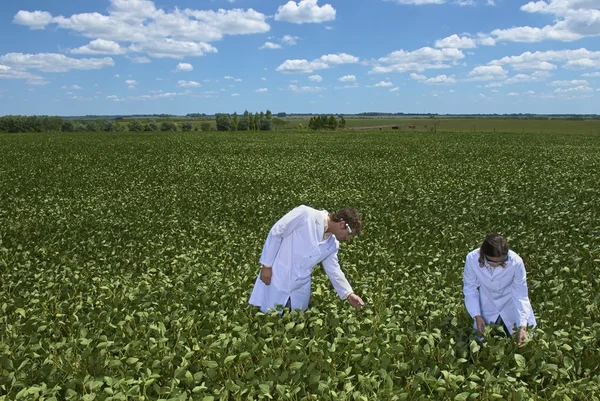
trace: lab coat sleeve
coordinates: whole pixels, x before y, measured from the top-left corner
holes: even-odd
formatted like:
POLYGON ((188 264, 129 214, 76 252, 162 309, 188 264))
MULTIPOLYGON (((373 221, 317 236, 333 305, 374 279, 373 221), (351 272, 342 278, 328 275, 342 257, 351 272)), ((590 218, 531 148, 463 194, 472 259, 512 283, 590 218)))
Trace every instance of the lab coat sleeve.
POLYGON ((301 207, 297 207, 285 215, 273 225, 268 234, 264 244, 259 262, 261 265, 272 267, 283 239, 288 236, 303 223, 306 221, 307 213, 301 207))
POLYGON ((468 312, 473 319, 476 316, 481 314, 479 298, 479 292, 478 288, 480 284, 475 273, 471 270, 474 268, 470 265, 469 260, 466 259, 463 274, 463 292, 465 299, 465 305, 468 312))
POLYGON ((513 300, 517 311, 519 327, 527 327, 532 308, 528 295, 528 288, 526 278, 526 273, 523 261, 519 261, 516 266, 515 273, 511 287, 513 300))
POLYGON ((338 295, 341 299, 346 299, 353 291, 353 290, 340 267, 338 259, 337 252, 333 252, 332 254, 327 257, 322 261, 322 265, 331 283, 336 291, 338 295))

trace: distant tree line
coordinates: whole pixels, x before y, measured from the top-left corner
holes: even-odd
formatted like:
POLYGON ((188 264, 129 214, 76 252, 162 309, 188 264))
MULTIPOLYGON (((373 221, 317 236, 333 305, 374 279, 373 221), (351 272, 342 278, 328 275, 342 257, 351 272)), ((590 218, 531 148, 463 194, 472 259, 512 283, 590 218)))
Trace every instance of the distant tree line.
POLYGON ((217 131, 271 131, 273 128, 273 122, 272 113, 269 109, 264 112, 256 113, 252 114, 245 110, 242 116, 238 116, 237 112, 234 112, 233 115, 221 113, 215 115, 217 131))
POLYGON ((134 132, 173 131, 191 131, 193 127, 191 123, 187 122, 180 124, 173 121, 163 121, 159 123, 154 121, 143 122, 139 120, 134 120, 131 122, 122 121, 116 122, 111 120, 95 121, 87 121, 81 122, 69 120, 65 120, 62 125, 62 132, 97 132, 101 131, 108 132, 120 132, 129 131, 134 132))
POLYGON ((162 114, 142 114, 120 115, 87 115, 79 118, 83 119, 123 119, 127 117, 142 118, 172 118, 177 117, 177 115, 161 113, 162 114))
MULTIPOLYGON (((192 131, 194 128, 191 122, 186 122, 178 123, 168 120, 160 122, 152 121, 144 121, 136 119, 130 121, 119 118, 113 120, 105 119, 83 120, 76 120, 63 118, 56 116, 11 116, 0 117, 0 132, 16 133, 37 132, 121 132, 125 131, 140 132, 144 131, 148 132, 153 131, 192 131)), ((200 123, 200 130, 207 131, 211 129, 211 125, 210 121, 204 121, 200 123)))
MULTIPOLYGON (((208 131, 213 129, 210 120, 201 121, 195 128, 191 121, 177 122, 172 120, 154 121, 145 121, 141 119, 128 120, 120 117, 113 119, 92 119, 88 120, 80 119, 63 118, 56 116, 5 116, 0 118, 0 132, 22 133, 29 132, 118 132, 129 131, 133 132, 172 131, 188 131, 197 130, 208 131)), ((278 129, 285 127, 289 122, 279 118, 274 118, 271 111, 251 113, 246 110, 239 116, 236 111, 232 115, 221 113, 215 114, 216 126, 217 131, 271 131, 274 127, 278 129)), ((315 130, 345 128, 346 122, 343 116, 338 120, 335 116, 320 115, 311 118, 307 128, 315 130)))
POLYGON ((22 133, 27 132, 52 132, 61 131, 63 122, 61 117, 53 116, 5 116, 0 118, 0 132, 22 133))
POLYGON ((346 125, 346 121, 343 116, 338 120, 335 116, 331 115, 327 116, 323 115, 311 117, 308 124, 308 128, 314 130, 335 130, 338 128, 344 129, 346 125))
MULTIPOLYGON (((116 117, 108 118, 104 116, 94 118, 47 116, 25 116, 11 115, 0 117, 0 132, 20 133, 31 132, 115 132, 130 131, 134 132, 151 131, 209 131, 215 129, 211 119, 206 114, 195 113, 189 115, 188 119, 181 117, 166 119, 167 114, 156 114, 154 119, 116 117)), ((246 110, 241 116, 236 113, 230 114, 219 113, 215 115, 216 129, 220 131, 270 131, 274 129, 284 129, 290 127, 290 121, 284 118, 294 115, 289 113, 278 113, 278 118, 273 116, 270 110, 258 113, 250 113, 246 110)), ((528 114, 514 114, 510 115, 481 116, 478 118, 497 118, 521 120, 527 119, 536 120, 598 120, 600 116, 594 115, 556 115, 548 116, 528 114)), ((345 115, 312 115, 307 128, 314 130, 333 130, 346 127, 345 115)), ((451 119, 450 115, 432 114, 426 114, 430 119, 434 119, 434 130, 439 123, 441 119, 451 119)), ((302 128, 302 124, 298 124, 298 128, 302 128)), ((359 113, 363 115, 368 113, 359 113)))

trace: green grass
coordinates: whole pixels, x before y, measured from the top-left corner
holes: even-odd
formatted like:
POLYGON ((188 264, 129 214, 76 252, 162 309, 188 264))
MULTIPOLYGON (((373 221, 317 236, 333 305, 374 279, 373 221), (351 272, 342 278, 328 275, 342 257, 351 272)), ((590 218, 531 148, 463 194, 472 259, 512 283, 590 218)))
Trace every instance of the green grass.
MULTIPOLYGON (((546 120, 531 120, 511 118, 440 118, 437 128, 438 132, 451 132, 455 133, 466 132, 545 133, 588 133, 600 134, 600 120, 568 120, 564 119, 546 120)), ((398 125, 401 130, 414 130, 408 125, 415 125, 414 131, 432 131, 435 120, 428 118, 347 118, 347 128, 354 128, 382 126, 387 130, 391 130, 391 125, 398 125)), ((290 127, 297 127, 299 123, 306 127, 308 127, 309 118, 298 119, 288 118, 290 127)))
MULTIPOLYGON (((596 119, 581 120, 551 119, 484 118, 469 118, 452 117, 448 118, 440 118, 436 131, 458 133, 467 132, 526 133, 585 134, 600 134, 600 120, 596 119)), ((401 131, 429 132, 433 130, 435 120, 427 117, 416 118, 404 117, 354 117, 350 116, 346 118, 348 130, 381 126, 383 130, 392 130, 391 126, 397 125, 401 131), (414 129, 408 125, 415 125, 414 129)), ((285 117, 281 119, 288 123, 282 130, 295 132, 298 128, 298 124, 302 124, 303 130, 307 129, 310 118, 285 117)), ((180 125, 185 122, 192 122, 192 129, 200 129, 200 125, 205 120, 192 118, 171 118, 167 120, 176 122, 180 125)), ((211 129, 216 130, 216 125, 214 120, 210 120, 211 129)), ((165 119, 155 119, 159 124, 165 119)), ((150 120, 140 119, 145 122, 150 120)))
POLYGON ((600 300, 598 296, 600 257, 600 134, 445 133, 364 131, 301 133, 97 133, 0 135, 0 400, 30 399, 109 400, 142 399, 196 400, 227 399, 403 400, 420 399, 592 400, 600 398, 600 300), (329 210, 354 205, 363 213, 364 235, 341 246, 340 263, 356 292, 369 304, 360 314, 338 299, 322 269, 315 270, 310 310, 278 317, 260 314, 246 303, 258 271, 258 258, 269 227, 298 203, 329 210), (492 336, 479 345, 473 339, 461 291, 464 256, 492 230, 508 235, 511 247, 525 259, 532 302, 539 326, 533 339, 520 350, 510 340, 492 336))

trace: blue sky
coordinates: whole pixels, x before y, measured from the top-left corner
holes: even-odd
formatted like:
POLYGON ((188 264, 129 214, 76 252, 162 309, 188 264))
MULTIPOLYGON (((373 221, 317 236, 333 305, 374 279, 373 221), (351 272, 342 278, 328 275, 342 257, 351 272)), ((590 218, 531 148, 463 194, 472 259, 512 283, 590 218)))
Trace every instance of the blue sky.
POLYGON ((0 114, 38 114, 61 115, 168 113, 176 114, 255 111, 329 113, 356 113, 365 111, 435 113, 600 113, 600 0, 551 0, 530 2, 510 0, 155 0, 22 0, 0 4, 0 114))

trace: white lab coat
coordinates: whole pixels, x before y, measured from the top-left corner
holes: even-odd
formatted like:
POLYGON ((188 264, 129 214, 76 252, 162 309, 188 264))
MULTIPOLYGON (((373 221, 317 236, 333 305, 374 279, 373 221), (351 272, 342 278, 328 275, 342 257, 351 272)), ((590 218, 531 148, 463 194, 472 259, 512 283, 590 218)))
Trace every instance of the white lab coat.
MULTIPOLYGON (((521 257, 509 249, 508 260, 504 268, 500 266, 495 268, 492 275, 486 267, 480 267, 478 262, 480 251, 478 247, 468 254, 465 261, 463 276, 463 290, 466 308, 473 319, 477 315, 481 315, 486 324, 495 322, 500 314, 511 335, 514 333, 514 324, 518 328, 522 326, 536 326, 535 316, 528 295, 525 266, 521 257)), ((477 328, 474 320, 473 328, 477 328)))
POLYGON ((324 222, 328 212, 324 210, 317 210, 302 204, 286 214, 271 228, 265 241, 259 262, 263 265, 272 267, 272 276, 270 285, 263 284, 259 273, 248 303, 259 307, 263 313, 268 313, 268 309, 275 309, 277 305, 285 305, 290 298, 292 309, 307 310, 311 291, 311 274, 315 266, 321 262, 328 277, 340 298, 344 299, 353 291, 340 267, 338 260, 339 241, 332 235, 323 241, 325 231, 324 222))

